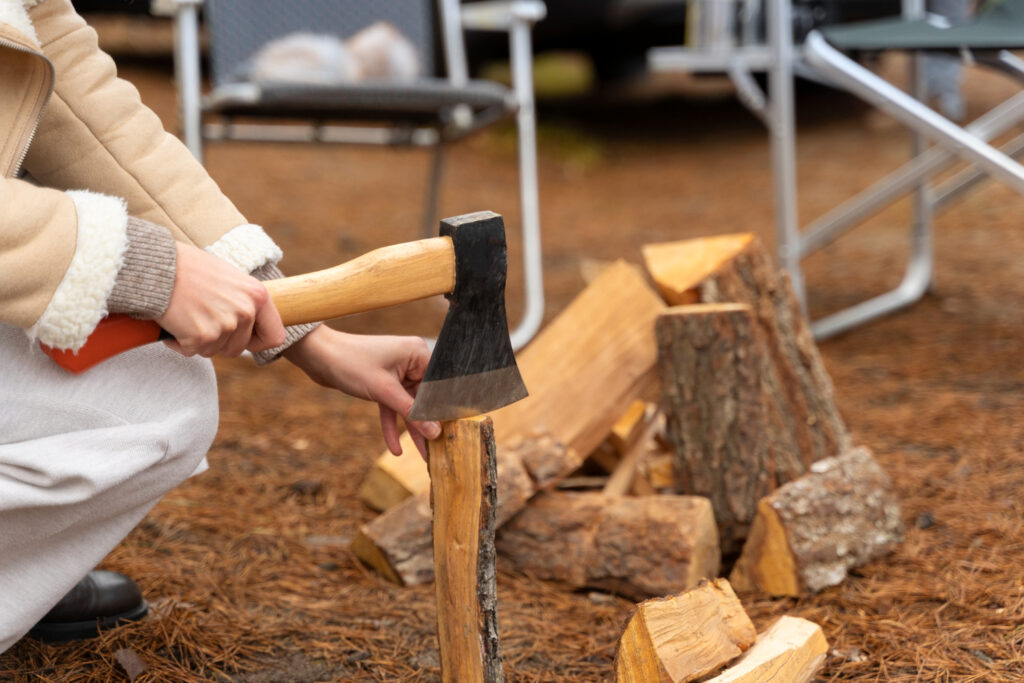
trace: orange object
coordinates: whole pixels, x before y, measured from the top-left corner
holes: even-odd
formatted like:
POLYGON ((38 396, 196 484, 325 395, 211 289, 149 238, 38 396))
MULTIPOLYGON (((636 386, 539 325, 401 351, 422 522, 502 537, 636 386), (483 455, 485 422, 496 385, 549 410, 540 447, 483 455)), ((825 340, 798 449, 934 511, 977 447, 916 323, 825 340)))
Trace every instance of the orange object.
POLYGON ((69 350, 60 350, 41 344, 41 349, 60 366, 71 373, 78 374, 111 357, 130 349, 170 337, 155 321, 141 320, 118 314, 102 319, 84 344, 76 353, 69 350))

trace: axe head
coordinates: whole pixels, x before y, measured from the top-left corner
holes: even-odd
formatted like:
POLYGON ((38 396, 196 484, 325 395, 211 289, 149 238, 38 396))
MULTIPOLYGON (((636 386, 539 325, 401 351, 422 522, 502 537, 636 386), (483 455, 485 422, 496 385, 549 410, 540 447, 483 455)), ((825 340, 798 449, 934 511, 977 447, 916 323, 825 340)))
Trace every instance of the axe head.
POLYGON ((432 420, 444 421, 473 416, 497 409, 526 397, 527 392, 520 375, 510 342, 505 305, 507 254, 504 225, 501 216, 488 210, 446 219, 441 222, 440 235, 452 238, 455 256, 455 286, 449 295, 450 307, 410 413, 410 418, 417 421, 432 420))

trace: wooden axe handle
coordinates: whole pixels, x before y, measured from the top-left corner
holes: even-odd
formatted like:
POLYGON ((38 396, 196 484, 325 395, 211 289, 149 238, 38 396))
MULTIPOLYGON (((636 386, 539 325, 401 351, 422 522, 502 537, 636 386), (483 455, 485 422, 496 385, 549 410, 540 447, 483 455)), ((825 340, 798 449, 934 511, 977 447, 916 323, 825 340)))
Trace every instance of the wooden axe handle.
MULTIPOLYGON (((380 248, 337 266, 312 273, 269 281, 265 283, 285 325, 308 323, 386 307, 453 291, 455 280, 455 263, 454 248, 450 237, 437 237, 380 248)), ((44 345, 43 350, 61 367, 73 373, 79 373, 113 356, 133 348, 168 337, 154 321, 137 320, 123 316, 112 316, 100 322, 78 353, 53 349, 44 345)))
POLYGON ((455 262, 453 245, 450 237, 438 237, 380 248, 334 267, 312 273, 269 281, 265 283, 285 325, 308 323, 387 307, 453 291, 455 279, 455 262))

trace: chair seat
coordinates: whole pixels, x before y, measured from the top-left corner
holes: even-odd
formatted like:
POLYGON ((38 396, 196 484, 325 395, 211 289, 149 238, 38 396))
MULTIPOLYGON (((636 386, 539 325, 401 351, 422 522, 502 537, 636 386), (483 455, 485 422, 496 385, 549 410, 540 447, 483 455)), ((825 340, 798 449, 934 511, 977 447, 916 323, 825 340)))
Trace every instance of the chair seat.
POLYGON ((370 120, 404 120, 425 122, 439 119, 442 113, 454 106, 464 104, 475 110, 499 109, 511 112, 516 109, 510 89, 492 81, 473 80, 458 88, 445 79, 430 78, 399 84, 388 81, 328 85, 266 82, 260 83, 231 83, 217 87, 205 98, 204 109, 222 114, 266 117, 359 118, 370 120))
POLYGON ((936 20, 923 20, 907 21, 900 19, 889 19, 867 22, 859 22, 853 25, 821 28, 820 32, 829 43, 841 50, 934 50, 955 51, 964 48, 980 50, 1024 49, 1024 13, 1007 1, 985 9, 976 19, 966 23, 944 27, 936 20))

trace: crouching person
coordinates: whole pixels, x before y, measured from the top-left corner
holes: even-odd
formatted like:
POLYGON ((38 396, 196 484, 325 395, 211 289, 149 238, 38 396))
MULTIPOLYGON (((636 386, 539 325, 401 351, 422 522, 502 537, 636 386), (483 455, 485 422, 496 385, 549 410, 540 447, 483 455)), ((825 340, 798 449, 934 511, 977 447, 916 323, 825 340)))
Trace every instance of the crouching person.
MULTIPOLYGON (((249 349, 261 365, 283 356, 303 369, 316 383, 379 403, 384 440, 399 453, 397 415, 407 416, 430 354, 417 338, 356 336, 315 325, 284 327, 261 281, 278 277, 281 252, 259 226, 248 223, 178 140, 167 133, 130 84, 117 79, 113 61, 98 49, 96 37, 67 0, 0 0, 0 491, 0 653, 28 633, 49 640, 89 637, 100 627, 143 617, 147 609, 139 587, 125 575, 92 570, 169 490, 206 467, 204 458, 217 429, 217 392, 210 356, 235 357, 249 349), (112 312, 157 321, 176 341, 131 350, 78 376, 65 373, 38 349, 37 341, 59 349, 79 349, 101 319, 112 312)), ((418 447, 440 433, 437 423, 411 423, 418 447)))

